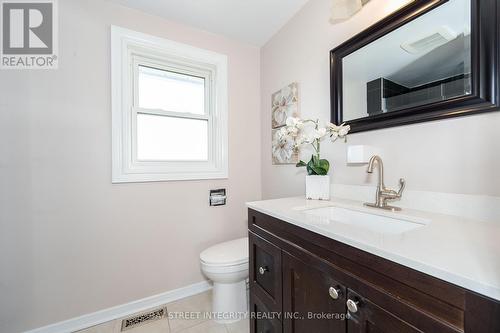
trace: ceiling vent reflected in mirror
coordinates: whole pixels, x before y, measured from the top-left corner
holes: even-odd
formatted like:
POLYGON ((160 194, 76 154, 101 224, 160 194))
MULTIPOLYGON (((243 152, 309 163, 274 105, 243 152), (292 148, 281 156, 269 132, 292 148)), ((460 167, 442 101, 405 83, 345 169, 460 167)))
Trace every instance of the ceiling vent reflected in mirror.
POLYGON ((409 53, 414 54, 422 53, 430 51, 448 42, 457 38, 458 34, 448 27, 446 26, 442 26, 435 31, 423 37, 418 39, 411 42, 402 43, 401 48, 409 53))

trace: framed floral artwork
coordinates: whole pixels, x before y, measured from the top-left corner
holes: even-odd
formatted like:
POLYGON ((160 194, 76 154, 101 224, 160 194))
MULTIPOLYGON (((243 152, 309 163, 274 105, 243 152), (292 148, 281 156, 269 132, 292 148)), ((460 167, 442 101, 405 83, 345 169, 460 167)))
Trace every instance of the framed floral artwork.
POLYGON ((289 164, 297 164, 299 161, 299 154, 297 149, 294 149, 294 141, 288 136, 280 135, 281 128, 272 130, 272 165, 289 164))
POLYGON ((288 117, 299 117, 298 83, 294 82, 274 93, 271 98, 272 100, 272 129, 278 128, 285 125, 285 122, 288 117))

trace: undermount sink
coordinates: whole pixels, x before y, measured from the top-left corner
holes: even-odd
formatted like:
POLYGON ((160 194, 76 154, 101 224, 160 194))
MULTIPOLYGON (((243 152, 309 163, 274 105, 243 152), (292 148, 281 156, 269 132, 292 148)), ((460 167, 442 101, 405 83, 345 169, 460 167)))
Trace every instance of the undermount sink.
POLYGON ((390 216, 389 213, 383 215, 339 207, 330 206, 330 207, 317 208, 302 211, 305 214, 316 218, 308 220, 318 228, 335 231, 337 224, 348 225, 365 229, 375 232, 385 234, 399 234, 414 230, 423 227, 431 221, 422 218, 406 216, 390 216))

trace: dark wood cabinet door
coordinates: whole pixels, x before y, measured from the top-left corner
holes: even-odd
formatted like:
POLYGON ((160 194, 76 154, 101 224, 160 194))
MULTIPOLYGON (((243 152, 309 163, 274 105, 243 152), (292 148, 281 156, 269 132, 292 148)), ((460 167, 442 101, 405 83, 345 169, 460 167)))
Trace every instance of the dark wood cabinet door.
POLYGON ((251 314, 250 323, 250 333, 282 333, 282 326, 280 320, 281 313, 271 311, 265 306, 263 302, 258 299, 254 294, 250 294, 250 310, 251 314))
POLYGON ((327 274, 309 265, 294 257, 284 253, 282 258, 283 262, 283 322, 284 332, 291 333, 346 333, 346 310, 345 306, 346 298, 346 289, 335 281, 327 274))
POLYGON ((367 299, 362 297, 358 294, 351 290, 348 290, 346 303, 350 302, 348 309, 347 332, 350 333, 410 333, 423 332, 414 327, 376 305, 367 299))

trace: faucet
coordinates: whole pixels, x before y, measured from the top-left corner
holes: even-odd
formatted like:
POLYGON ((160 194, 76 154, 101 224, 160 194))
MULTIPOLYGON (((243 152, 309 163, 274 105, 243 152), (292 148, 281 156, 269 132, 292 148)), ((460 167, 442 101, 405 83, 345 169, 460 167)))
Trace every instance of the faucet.
POLYGON ((396 211, 400 211, 401 208, 388 205, 387 202, 389 200, 396 200, 401 198, 403 191, 405 187, 405 180, 402 178, 399 180, 400 186, 399 190, 397 191, 386 188, 384 182, 384 172, 382 159, 376 155, 372 156, 369 162, 367 172, 369 173, 373 173, 375 162, 377 162, 379 179, 376 194, 376 199, 375 203, 364 203, 365 206, 373 207, 387 210, 396 211))

